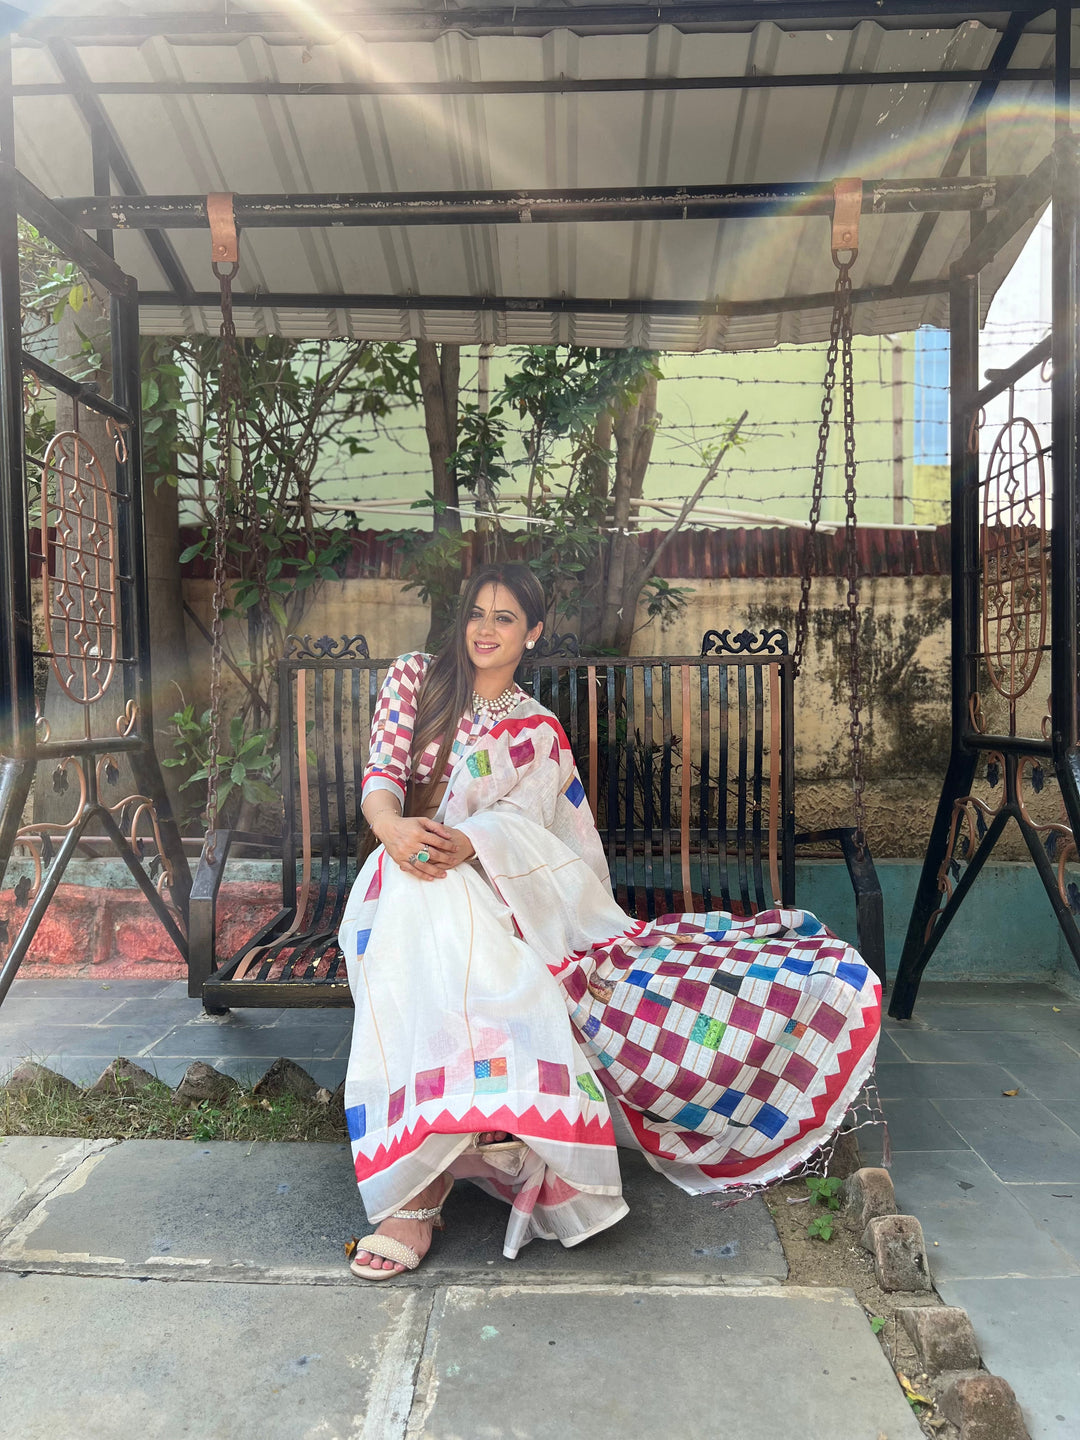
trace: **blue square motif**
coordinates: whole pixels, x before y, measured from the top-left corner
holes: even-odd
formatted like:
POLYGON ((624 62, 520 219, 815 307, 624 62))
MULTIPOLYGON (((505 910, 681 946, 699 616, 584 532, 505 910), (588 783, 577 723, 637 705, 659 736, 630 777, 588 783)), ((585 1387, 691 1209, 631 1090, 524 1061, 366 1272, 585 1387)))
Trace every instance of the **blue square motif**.
POLYGON ((654 977, 651 972, 639 969, 631 970, 625 978, 628 983, 645 988, 651 983, 654 977))
POLYGON ((756 963, 749 966, 745 972, 746 976, 770 981, 774 980, 779 968, 771 968, 763 964, 756 963))
POLYGON ((591 1038, 596 1035, 600 1027, 599 1017, 591 1016, 585 1021, 583 1028, 585 1035, 591 1038))
POLYGON ((802 959, 789 958, 784 960, 781 968, 797 974, 806 975, 811 974, 813 967, 813 961, 802 959))
POLYGON ((836 977, 841 981, 850 985, 854 988, 860 989, 866 981, 868 971, 866 965, 850 962, 841 962, 836 969, 836 977))
POLYGON ((821 934, 824 929, 823 925, 814 917, 810 916, 806 916, 800 925, 796 929, 795 933, 801 936, 809 936, 821 934))
POLYGON ((730 1118, 744 1097, 744 1093, 734 1089, 728 1089, 712 1107, 714 1112, 730 1118))
POLYGON ((351 1140, 358 1140, 364 1137, 366 1133, 366 1105, 360 1105, 347 1108, 345 1114, 348 1132, 351 1140))
POLYGON ((774 1106, 763 1103, 757 1113, 749 1122, 753 1127, 769 1138, 775 1138, 787 1121, 787 1117, 774 1106))
POLYGON ((579 778, 575 775, 570 784, 565 792, 565 797, 576 807, 580 807, 585 798, 585 792, 579 778))
POLYGON ((474 1061, 474 1078, 478 1079, 485 1078, 489 1078, 491 1074, 490 1060, 474 1061))
POLYGON ((364 955, 371 933, 371 929, 369 928, 357 932, 356 943, 356 951, 358 959, 364 955))

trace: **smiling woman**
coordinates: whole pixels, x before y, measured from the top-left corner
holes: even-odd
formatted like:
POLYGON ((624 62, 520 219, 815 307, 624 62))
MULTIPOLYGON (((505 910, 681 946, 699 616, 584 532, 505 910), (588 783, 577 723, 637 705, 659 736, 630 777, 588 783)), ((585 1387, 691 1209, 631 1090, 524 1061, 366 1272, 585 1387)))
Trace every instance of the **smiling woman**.
POLYGON ((406 654, 390 668, 377 707, 363 789, 363 811, 378 841, 350 893, 340 934, 356 1011, 344 1100, 357 1180, 377 1232, 362 1241, 351 1270, 366 1280, 383 1280, 420 1264, 454 1179, 467 1177, 511 1207, 503 1251, 511 1259, 534 1237, 576 1245, 625 1216, 616 1143, 638 1147, 658 1170, 690 1193, 751 1189, 781 1177, 816 1152, 836 1130, 872 1068, 880 1018, 880 985, 856 953, 804 912, 775 909, 745 920, 716 912, 634 921, 614 903, 604 854, 567 739, 556 717, 513 684, 515 667, 541 633, 545 601, 533 574, 520 565, 479 571, 465 589, 453 634, 439 655, 406 654))

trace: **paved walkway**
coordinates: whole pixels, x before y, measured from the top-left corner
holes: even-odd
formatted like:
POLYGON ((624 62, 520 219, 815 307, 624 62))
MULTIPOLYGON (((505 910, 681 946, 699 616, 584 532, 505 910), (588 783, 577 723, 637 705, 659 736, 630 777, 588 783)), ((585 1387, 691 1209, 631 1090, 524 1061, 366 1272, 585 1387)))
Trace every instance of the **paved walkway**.
MULTIPOLYGON (((972 1317, 988 1366, 1014 1384, 1035 1440, 1072 1440, 1080 1426, 1080 1003, 1049 986, 1018 984, 925 984, 912 1022, 887 1022, 877 1075, 891 1130, 897 1200, 923 1222, 938 1287, 947 1302, 965 1306, 972 1317)), ((494 1241, 499 1221, 470 1200, 437 1265, 425 1266, 424 1302, 386 1301, 398 1327, 377 1354, 423 1354, 417 1392, 392 1401, 412 1415, 401 1435, 468 1434, 460 1427, 468 1384, 488 1384, 451 1357, 438 1372, 437 1402, 424 1387, 436 1373, 431 1345, 466 1345, 466 1313, 477 1316, 481 1334, 506 1335, 505 1297, 476 1287, 490 1264, 516 1296, 531 1345, 541 1333, 574 1352, 571 1368, 601 1366, 610 1349, 586 1305, 556 1306, 555 1294, 614 1296, 631 1363, 639 1340, 648 1353, 649 1324, 670 1324, 689 1337, 705 1312, 667 1309, 669 1284, 709 1309, 711 1333, 741 1347, 752 1336, 756 1358, 743 1348, 731 1376, 756 1374, 763 1354, 790 1377, 785 1354, 799 1355, 800 1311, 778 1322, 774 1291, 761 1292, 759 1307, 726 1319, 732 1293, 715 1287, 778 1277, 767 1265, 768 1226, 753 1231, 753 1205, 725 1211, 697 1206, 651 1176, 630 1174, 639 1226, 621 1225, 605 1240, 573 1252, 531 1246, 507 1275, 494 1241), (655 1314, 638 1335, 634 1317, 655 1314), (728 1236, 729 1223, 752 1227, 728 1236)), ((277 1178, 250 1165, 233 1187, 222 1173, 207 1189, 213 1147, 182 1146, 168 1167, 130 1142, 91 1164, 130 1198, 79 1181, 81 1231, 58 1243, 39 1214, 36 1250, 97 1256, 78 1283, 106 1287, 105 1298, 85 1302, 110 1307, 108 1285, 132 1284, 132 1264, 144 1275, 177 1274, 177 1264, 232 1265, 232 1278, 244 1286, 266 1280, 249 1272, 269 1255, 272 1274, 307 1265, 309 1281, 336 1289, 344 1273, 335 1250, 355 1200, 343 1166, 340 1216, 333 1225, 272 1218, 275 1186, 300 1187, 306 1217, 327 1214, 329 1171, 318 1197, 301 1178, 277 1178), (231 1225, 214 1253, 195 1218, 176 1252, 149 1248, 168 1214, 197 1216, 204 1194, 229 1194, 231 1225), (158 1220, 129 1221, 139 1190, 161 1196, 158 1220)), ((298 1061, 323 1084, 335 1085, 345 1074, 349 1012, 246 1011, 221 1019, 205 1018, 176 982, 17 981, 0 1012, 0 1072, 27 1052, 83 1083, 95 1078, 108 1060, 123 1053, 173 1083, 195 1057, 243 1078, 254 1078, 279 1054, 298 1061)), ((565 1433, 609 1434, 579 1384, 557 1415, 565 1433)), ((775 1432, 746 1427, 726 1384, 711 1410, 749 1440, 775 1432)), ((704 1412, 686 1412, 686 1424, 658 1418, 649 1435, 711 1434, 704 1412)), ((387 1395, 388 1373, 359 1347, 356 1363, 379 1396, 387 1395)), ((31 1292, 43 1308, 61 1277, 38 1274, 31 1292)), ((175 1324, 226 1325, 225 1317, 176 1313, 175 1324)), ((357 1316, 388 1297, 365 1292, 349 1302, 357 1316)), ((280 1433, 329 1440, 336 1430, 284 1429, 280 1433)), ((696 1403, 694 1383, 679 1384, 683 1406, 696 1403)), ((510 1347, 490 1372, 493 1387, 501 1364, 518 1364, 510 1347)), ((556 1364, 549 1383, 566 1387, 566 1371, 556 1364)), ((45 1254, 29 1261, 37 1272, 50 1268, 45 1254)), ((662 1384, 655 1403, 677 1404, 662 1384)), ((836 1431, 801 1427, 810 1440, 836 1431)), ((69 1258, 57 1264, 75 1286, 69 1258)), ((549 1433, 541 1427, 523 1431, 532 1440, 549 1433)), ((908 1432, 878 1424, 894 1440, 908 1432)), ((356 1422, 341 1434, 368 1435, 356 1422)), ((508 1417, 493 1432, 513 1434, 508 1417)), ((343 1156, 319 1161, 333 1170, 343 1156)), ((682 1354, 672 1374, 684 1375, 682 1354)))

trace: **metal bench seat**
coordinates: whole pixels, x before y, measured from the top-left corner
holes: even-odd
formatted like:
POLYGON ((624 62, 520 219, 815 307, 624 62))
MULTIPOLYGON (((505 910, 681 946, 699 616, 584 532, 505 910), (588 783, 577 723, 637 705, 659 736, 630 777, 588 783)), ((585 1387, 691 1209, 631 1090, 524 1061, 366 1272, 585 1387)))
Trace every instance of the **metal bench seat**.
MULTIPOLYGON (((797 835, 794 810, 793 665, 784 632, 706 632, 698 657, 580 657, 573 637, 562 637, 524 667, 520 682, 559 717, 570 740, 607 855, 616 899, 629 914, 645 919, 676 912, 722 910, 748 915, 778 904, 795 905, 795 849, 805 841, 833 844, 845 860, 855 891, 859 947, 873 969, 885 978, 881 892, 869 853, 860 856, 849 828, 797 835)), ((272 841, 282 865, 282 909, 227 959, 219 960, 214 944, 217 896, 233 836, 221 830, 204 851, 192 889, 189 988, 211 1011, 240 1006, 325 1006, 352 1003, 336 938, 366 827, 359 805, 372 716, 389 660, 372 660, 363 636, 338 641, 293 638, 279 669, 283 818, 280 842, 272 841)))

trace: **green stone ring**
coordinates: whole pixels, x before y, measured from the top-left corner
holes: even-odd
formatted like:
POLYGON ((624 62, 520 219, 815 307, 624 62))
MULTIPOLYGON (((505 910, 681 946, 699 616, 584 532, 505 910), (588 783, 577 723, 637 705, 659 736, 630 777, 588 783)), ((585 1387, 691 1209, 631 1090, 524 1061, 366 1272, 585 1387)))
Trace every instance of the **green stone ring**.
POLYGON ((417 852, 415 859, 417 864, 426 864, 430 859, 430 854, 426 849, 422 849, 417 852))

